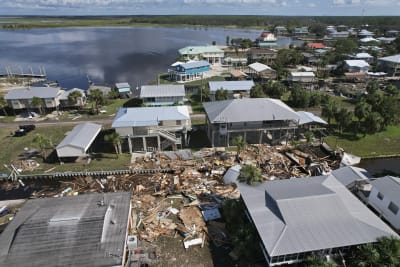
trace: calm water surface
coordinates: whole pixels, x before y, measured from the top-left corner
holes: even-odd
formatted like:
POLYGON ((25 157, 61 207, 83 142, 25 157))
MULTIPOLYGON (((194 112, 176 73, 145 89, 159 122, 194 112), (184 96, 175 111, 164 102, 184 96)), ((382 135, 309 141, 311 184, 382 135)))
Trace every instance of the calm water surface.
MULTIPOLYGON (((187 45, 207 45, 215 41, 220 45, 225 45, 227 35, 233 38, 249 38, 253 40, 260 34, 260 30, 244 30, 213 28, 175 28, 153 27, 125 27, 119 28, 107 27, 105 28, 74 28, 40 29, 9 31, 0 30, 0 73, 5 73, 5 66, 11 66, 16 71, 20 72, 21 66, 25 72, 29 72, 30 65, 37 73, 40 66, 44 66, 50 80, 58 80, 62 87, 69 88, 78 87, 84 89, 88 87, 88 77, 95 82, 112 84, 116 82, 128 82, 133 86, 145 84, 156 79, 158 73, 166 73, 169 66, 177 59, 177 50, 187 45)), ((283 45, 288 45, 291 40, 286 38, 279 41, 283 45)))

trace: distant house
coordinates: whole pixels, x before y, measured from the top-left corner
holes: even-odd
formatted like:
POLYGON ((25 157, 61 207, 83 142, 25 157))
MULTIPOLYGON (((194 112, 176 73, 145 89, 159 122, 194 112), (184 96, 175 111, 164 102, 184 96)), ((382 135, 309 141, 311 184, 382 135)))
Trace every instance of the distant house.
POLYGON ((263 78, 270 79, 275 79, 277 76, 277 74, 275 70, 274 70, 270 67, 264 64, 257 62, 256 62, 249 65, 248 66, 248 73, 250 77, 254 78, 258 78, 265 79, 263 78))
POLYGON ((230 99, 235 98, 248 97, 250 93, 251 88, 254 86, 254 82, 251 80, 246 80, 242 81, 210 81, 209 83, 210 93, 210 97, 211 101, 215 101, 215 95, 216 91, 221 89, 221 88, 227 91, 228 92, 228 96, 230 99))
POLYGON ((345 60, 345 68, 346 68, 348 72, 360 72, 364 73, 369 71, 370 65, 364 60, 345 60))
POLYGON ((57 156, 60 158, 75 158, 87 156, 87 152, 90 147, 102 129, 102 125, 97 124, 88 122, 76 125, 70 132, 68 132, 66 137, 58 144, 56 148, 57 156))
POLYGON ((395 228, 400 231, 400 210, 399 212, 400 204, 400 178, 396 177, 388 176, 384 176, 386 177, 378 178, 370 182, 372 185, 372 189, 369 195, 368 199, 368 203, 395 228))
POLYGON ((185 60, 204 60, 208 62, 210 64, 218 64, 222 63, 224 56, 224 50, 217 46, 188 46, 178 50, 179 55, 185 58, 185 60))
POLYGON ((372 37, 365 37, 359 40, 361 43, 367 43, 374 42, 378 43, 380 42, 379 40, 372 37))
POLYGON ((385 44, 389 44, 396 40, 396 38, 394 37, 381 37, 377 38, 378 41, 385 44))
POLYGON ((307 47, 314 49, 324 49, 327 47, 322 43, 318 43, 310 42, 312 43, 307 43, 307 47))
POLYGON ((296 27, 295 29, 294 27, 293 34, 295 36, 304 36, 309 34, 308 27, 296 27))
POLYGON ((276 26, 274 29, 274 33, 277 35, 287 35, 288 33, 288 31, 286 27, 284 26, 276 26))
POLYGON ((41 198, 28 200, 19 210, 11 222, 7 226, 0 236, 0 267, 19 266, 87 266, 108 267, 112 266, 119 267, 125 266, 127 251, 128 228, 131 222, 131 192, 118 192, 116 193, 87 193, 76 196, 69 196, 54 198, 41 198))
POLYGON ((262 61, 268 64, 272 64, 276 58, 277 56, 277 50, 265 47, 253 47, 248 50, 248 58, 249 58, 251 62, 258 61, 262 61))
POLYGON ((358 53, 354 55, 349 56, 353 59, 360 60, 364 60, 369 63, 371 63, 373 61, 374 57, 368 53, 362 52, 364 53, 358 53))
POLYGON ((276 143, 281 141, 293 134, 298 127, 298 123, 300 118, 297 113, 281 101, 276 99, 264 98, 245 98, 241 99, 237 99, 203 103, 206 114, 207 126, 207 133, 212 146, 229 146, 235 137, 241 134, 248 143, 261 143, 265 142, 276 143))
POLYGON ((290 72, 288 77, 288 81, 292 82, 307 83, 311 83, 315 81, 315 74, 311 71, 307 71, 309 72, 290 72))
POLYGON ((391 76, 400 76, 400 54, 396 54, 398 55, 395 55, 384 57, 378 59, 378 65, 381 70, 387 73, 391 76))
POLYGON ((42 99, 42 107, 48 109, 56 109, 60 104, 60 96, 65 92, 61 88, 57 87, 23 87, 25 88, 13 89, 8 91, 4 98, 7 102, 9 107, 15 110, 26 109, 33 109, 38 108, 32 105, 32 99, 35 97, 42 99))
POLYGON ((113 121, 112 126, 120 136, 128 141, 129 152, 138 151, 157 151, 164 150, 169 147, 175 148, 178 146, 187 145, 187 132, 191 130, 191 123, 188 106, 168 106, 166 107, 151 107, 129 108, 120 108, 113 121))
POLYGON ((109 86, 105 85, 92 84, 89 86, 88 93, 89 97, 91 93, 94 90, 100 90, 103 94, 103 96, 107 98, 112 90, 113 89, 109 86))
POLYGON ((396 30, 388 30, 390 31, 386 31, 386 36, 397 37, 395 36, 399 35, 400 31, 396 30))
POLYGON ((131 92, 131 85, 130 87, 129 83, 125 82, 123 83, 116 83, 115 86, 116 89, 121 96, 121 94, 124 95, 129 95, 131 92))
POLYGON ((65 91, 61 94, 59 98, 61 108, 62 107, 75 107, 73 108, 79 107, 77 108, 83 107, 86 103, 86 99, 87 101, 85 90, 84 90, 77 88, 73 88, 73 89, 65 91), (76 91, 80 92, 82 96, 77 98, 76 101, 70 101, 69 96, 72 92, 74 92, 76 91))
POLYGON ((184 85, 165 85, 145 85, 141 87, 140 97, 143 101, 143 104, 151 106, 173 105, 176 104, 183 104, 184 101, 185 91, 184 85))
POLYGON ((277 39, 273 33, 268 31, 263 31, 260 36, 256 39, 257 45, 260 47, 268 47, 277 46, 277 42, 276 44, 277 39))
POLYGON ((365 29, 363 29, 358 32, 358 37, 362 38, 369 37, 373 37, 374 35, 374 33, 365 29))
POLYGON ((380 237, 398 236, 395 232, 371 211, 344 186, 334 175, 330 175, 271 181, 249 185, 237 181, 241 167, 237 165, 230 168, 224 176, 224 183, 236 183, 241 195, 248 217, 258 233, 258 239, 268 266, 277 266, 285 264, 294 264, 303 261, 312 255, 320 255, 325 258, 331 255, 344 255, 352 248, 359 245, 373 243, 380 237))
POLYGON ((328 37, 333 39, 348 38, 350 35, 349 31, 331 31, 333 32, 329 32, 328 37))
POLYGON ((210 64, 206 61, 193 61, 185 63, 179 62, 178 62, 171 65, 172 69, 168 69, 169 75, 171 80, 179 82, 186 82, 201 79, 204 77, 204 73, 208 72, 210 69, 210 64))

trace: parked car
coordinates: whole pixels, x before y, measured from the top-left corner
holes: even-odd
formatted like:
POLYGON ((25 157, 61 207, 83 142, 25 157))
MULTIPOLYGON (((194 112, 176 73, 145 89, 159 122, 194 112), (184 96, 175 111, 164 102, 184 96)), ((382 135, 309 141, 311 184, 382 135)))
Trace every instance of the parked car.
POLYGON ((27 132, 23 129, 19 129, 15 131, 14 134, 15 137, 18 137, 26 135, 27 132))

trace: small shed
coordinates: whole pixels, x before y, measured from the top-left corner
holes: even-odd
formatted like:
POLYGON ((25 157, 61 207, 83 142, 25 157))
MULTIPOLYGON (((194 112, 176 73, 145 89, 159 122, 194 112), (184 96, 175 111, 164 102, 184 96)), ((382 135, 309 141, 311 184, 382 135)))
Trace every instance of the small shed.
POLYGON ((248 66, 250 76, 255 77, 253 76, 257 76, 260 78, 276 78, 276 71, 267 65, 257 62, 256 62, 249 65, 248 66))
POLYGON ((85 156, 87 151, 101 130, 102 125, 97 124, 88 122, 77 125, 72 129, 56 148, 57 156, 60 158, 65 158, 78 157, 85 156))
POLYGON ((131 92, 131 88, 129 84, 130 83, 124 82, 122 83, 116 83, 115 86, 119 93, 122 94, 120 93, 124 94, 129 93, 131 92))

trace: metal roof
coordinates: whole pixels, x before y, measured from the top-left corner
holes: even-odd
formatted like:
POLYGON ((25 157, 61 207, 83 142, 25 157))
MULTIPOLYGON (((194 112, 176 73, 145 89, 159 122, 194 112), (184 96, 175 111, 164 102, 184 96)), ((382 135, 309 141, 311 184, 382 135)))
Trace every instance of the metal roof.
POLYGON ((127 88, 131 88, 130 87, 129 83, 125 82, 121 83, 116 83, 115 85, 117 89, 127 88))
POLYGON ((207 53, 223 53, 224 51, 220 48, 217 46, 188 46, 178 50, 178 53, 181 55, 195 55, 207 53))
POLYGON ((298 121, 300 118, 295 111, 281 101, 282 100, 267 98, 245 98, 241 99, 236 99, 203 103, 206 113, 211 122, 211 123, 234 122, 268 121, 277 120, 293 120, 298 121))
POLYGON ((380 61, 385 61, 395 63, 400 63, 400 54, 396 54, 398 55, 395 55, 379 58, 380 61))
POLYGON ((318 123, 327 125, 328 123, 321 118, 317 116, 312 113, 304 111, 298 111, 297 113, 300 117, 299 125, 301 125, 309 123, 318 123))
POLYGON ((28 200, 0 236, 0 267, 19 266, 121 266, 124 255, 130 205, 131 195, 127 192, 117 192, 119 193, 87 194, 72 197, 46 198, 28 200), (98 203, 104 198, 105 206, 98 203))
POLYGON ((168 106, 166 107, 151 107, 129 108, 120 108, 112 124, 112 128, 125 127, 155 126, 157 126, 160 121, 177 120, 189 120, 190 118, 189 111, 187 106, 168 106))
POLYGON ((357 58, 362 58, 360 59, 364 58, 368 58, 369 59, 374 57, 372 56, 368 53, 358 53, 356 54, 352 57, 357 58))
POLYGON ((307 71, 305 72, 290 72, 290 75, 293 77, 315 77, 315 74, 311 71, 307 71))
POLYGON ((398 204, 400 204, 400 178, 391 176, 384 176, 386 177, 378 178, 375 180, 371 181, 372 186, 376 188, 377 188, 379 192, 380 192, 386 197, 392 201, 398 204))
MULTIPOLYGON (((251 186, 243 183, 237 183, 241 195, 269 256, 275 256, 314 251, 332 248, 375 242, 378 237, 398 235, 392 230, 362 203, 343 185, 332 175, 324 176, 301 178, 295 178, 287 180, 277 180, 251 186)), ((234 179, 235 171, 228 172, 229 176, 225 180, 234 179)))
POLYGON ((379 40, 372 37, 367 37, 360 39, 360 42, 366 43, 369 42, 380 42, 379 40))
POLYGON ((192 62, 182 63, 184 64, 180 64, 178 65, 186 69, 198 68, 210 66, 209 62, 205 61, 190 61, 192 62))
POLYGON ((30 99, 34 97, 38 97, 43 99, 46 98, 54 98, 60 93, 61 89, 62 88, 56 87, 27 87, 25 88, 13 89, 6 94, 4 98, 7 100, 20 99, 30 99))
POLYGON ((358 67, 362 68, 365 67, 369 67, 370 65, 364 60, 345 60, 345 62, 348 66, 353 67, 358 67))
POLYGON ((60 155, 58 150, 68 146, 83 149, 85 152, 89 148, 101 130, 102 125, 97 124, 89 122, 76 125, 67 135, 56 147, 57 153, 59 157, 68 156, 82 156, 80 155, 60 155))
POLYGON ((257 72, 262 72, 266 70, 275 71, 272 68, 264 64, 258 62, 254 62, 256 63, 253 63, 247 66, 251 69, 257 72))
POLYGON ((140 98, 153 97, 166 97, 181 96, 185 96, 185 90, 184 85, 144 85, 146 86, 141 86, 140 98))
POLYGON ((82 95, 83 96, 85 96, 85 90, 77 88, 74 88, 63 92, 60 96, 59 99, 62 100, 68 100, 68 98, 69 94, 75 91, 79 91, 82 95))
POLYGON ((356 181, 367 180, 372 177, 368 172, 367 170, 360 168, 351 166, 347 166, 332 171, 331 174, 332 175, 340 182, 344 185, 347 186, 351 185, 352 183, 356 181))
POLYGON ((230 91, 240 91, 238 90, 245 91, 250 91, 250 90, 254 85, 254 84, 253 80, 244 80, 242 81, 210 81, 209 83, 209 87, 211 92, 214 92, 222 88, 225 90, 230 91))

